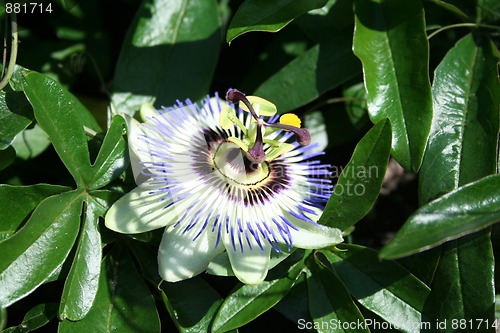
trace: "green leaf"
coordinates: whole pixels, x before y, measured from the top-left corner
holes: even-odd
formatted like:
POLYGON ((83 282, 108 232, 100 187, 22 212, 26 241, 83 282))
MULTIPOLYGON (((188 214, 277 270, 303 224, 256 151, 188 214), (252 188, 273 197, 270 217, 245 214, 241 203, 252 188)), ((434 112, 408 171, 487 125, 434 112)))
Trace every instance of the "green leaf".
POLYGON ((128 154, 127 145, 123 136, 125 128, 125 120, 120 116, 115 116, 112 121, 95 162, 92 167, 93 169, 93 175, 89 185, 89 189, 99 189, 118 177, 125 169, 128 163, 128 154))
POLYGON ((327 0, 279 0, 275 1, 259 0, 246 0, 239 7, 230 24, 227 32, 226 41, 229 43, 242 34, 252 31, 256 31, 277 32, 290 23, 296 17, 314 9, 322 7, 326 4, 327 0))
POLYGON ((35 306, 27 312, 23 319, 22 323, 14 327, 11 327, 1 332, 3 333, 21 333, 30 332, 35 330, 45 325, 55 318, 57 313, 57 303, 43 303, 35 306))
POLYGON ((333 271, 338 275, 351 295, 364 307, 378 315, 389 323, 405 332, 420 332, 419 324, 425 321, 421 314, 429 291, 428 287, 401 266, 395 262, 387 261, 380 262, 375 251, 356 245, 341 245, 341 251, 329 252, 323 251, 323 253, 332 264, 333 271))
POLYGON ((59 333, 86 332, 104 333, 113 331, 126 333, 131 332, 160 332, 160 323, 154 300, 148 288, 135 268, 133 263, 127 252, 123 252, 120 247, 116 247, 102 260, 98 291, 91 309, 83 319, 75 322, 67 320, 62 321, 59 326, 59 333))
POLYGON ((452 190, 454 191, 424 206, 411 216, 392 241, 381 252, 381 256, 394 257, 402 256, 435 246, 488 226, 498 220, 498 192, 493 185, 499 183, 496 176, 485 178, 467 186, 458 187, 484 176, 495 173, 497 157, 497 141, 499 126, 500 87, 496 73, 498 55, 496 50, 489 40, 471 35, 467 35, 458 42, 437 68, 433 86, 435 117, 427 151, 420 175, 420 201, 425 202, 452 190))
POLYGON ((240 285, 225 299, 215 317, 212 327, 213 333, 224 332, 240 327, 254 319, 266 311, 279 302, 295 283, 298 277, 304 268, 304 260, 301 260, 292 266, 285 277, 270 280, 266 280, 257 285, 240 285))
POLYGON ((493 175, 468 184, 439 198, 420 208, 410 217, 392 240, 380 252, 380 257, 394 259, 415 253, 436 246, 445 242, 482 229, 500 220, 500 198, 498 194, 500 183, 500 175, 493 175))
POLYGON ((317 44, 293 60, 257 88, 254 94, 269 100, 276 104, 279 114, 295 109, 312 101, 327 91, 333 89, 361 72, 358 60, 352 52, 352 31, 346 31, 330 38, 324 42, 317 44))
POLYGON ((0 184, 0 241, 12 236, 25 220, 26 218, 42 200, 52 195, 58 194, 71 189, 63 186, 42 184, 26 186, 13 186, 4 184, 0 184))
POLYGON ((75 180, 78 186, 84 186, 91 175, 91 171, 87 141, 84 129, 85 126, 97 132, 100 131, 99 127, 92 116, 84 106, 71 94, 60 86, 60 84, 44 75, 34 72, 30 72, 24 76, 24 84, 25 94, 33 107, 36 120, 48 135, 56 150, 59 156, 75 180))
MULTIPOLYGON (((407 223, 420 224, 417 230, 414 225, 409 225, 411 236, 407 239, 417 240, 417 244, 410 242, 409 247, 428 247, 476 230, 482 226, 486 226, 500 219, 498 212, 498 190, 495 186, 497 176, 479 178, 495 173, 497 164, 497 141, 499 126, 500 87, 497 75, 498 52, 493 44, 483 36, 467 35, 450 50, 436 70, 433 86, 433 97, 435 116, 419 179, 420 201, 424 203, 449 191, 456 190, 421 208, 423 212, 418 211, 407 223), (483 195, 482 200, 473 193, 474 189, 483 195), (487 207, 495 202, 497 207, 487 207), (473 184, 468 183, 477 179, 481 179, 473 184), (438 214, 443 214, 445 218, 438 218, 438 214), (431 210, 436 215, 428 215, 431 210)), ((475 321, 479 319, 494 322, 494 260, 489 228, 447 243, 433 251, 437 257, 437 264, 433 271, 432 289, 425 311, 432 319, 450 321, 456 318, 475 321)), ((468 327, 468 331, 494 331, 484 325, 468 327)), ((446 331, 451 332, 452 328, 448 327, 446 331)))
POLYGON ((64 286, 59 312, 59 317, 62 321, 67 318, 70 320, 77 321, 82 319, 86 316, 92 305, 97 292, 99 278, 102 253, 101 237, 98 228, 99 216, 103 216, 104 212, 96 202, 90 198, 87 203, 85 218, 79 238, 78 245, 75 257, 64 286))
POLYGON ((290 321, 294 322, 299 323, 299 321, 310 322, 312 323, 313 321, 309 311, 308 302, 307 288, 305 274, 301 274, 294 285, 281 301, 279 301, 273 308, 284 316, 290 321))
POLYGON ((223 300, 214 289, 201 278, 195 276, 195 278, 175 283, 170 283, 164 282, 160 287, 163 300, 179 332, 188 333, 209 332, 212 319, 217 311, 223 300))
POLYGON ((389 121, 383 120, 376 124, 363 138, 358 144, 355 149, 352 158, 343 170, 335 187, 334 192, 330 198, 318 223, 345 230, 357 222, 368 213, 378 196, 385 174, 391 147, 391 130, 389 121))
POLYGON ((112 101, 117 113, 132 115, 145 103, 153 104, 157 107, 173 105, 177 99, 182 100, 188 98, 195 100, 202 99, 208 92, 217 61, 221 40, 216 0, 144 0, 129 30, 121 51, 115 74, 112 101))
POLYGON ((433 96, 434 117, 427 150, 423 163, 419 180, 419 199, 422 204, 481 177, 495 173, 499 124, 500 87, 496 72, 498 57, 496 49, 491 42, 483 37, 475 37, 469 34, 458 42, 449 52, 436 69, 432 90, 433 96))
POLYGON ((28 101, 22 92, 8 92, 0 91, 0 150, 6 149, 12 142, 16 136, 30 125, 33 119, 33 111, 28 101))
POLYGON ((326 332, 370 332, 367 327, 349 326, 345 326, 345 323, 353 323, 364 322, 364 318, 355 304, 344 286, 340 280, 331 269, 331 267, 327 267, 320 261, 316 259, 308 274, 307 280, 309 303, 309 310, 319 333, 326 332))
POLYGON ((78 234, 83 197, 79 192, 67 192, 52 196, 42 201, 35 210, 30 218, 26 223, 16 234, 0 243, 0 253, 2 253, 2 260, 0 266, 0 307, 6 307, 30 293, 46 280, 55 271, 61 266, 68 255, 78 234))
POLYGON ((17 135, 12 143, 12 147, 15 149, 17 157, 26 160, 33 158, 39 155, 43 152, 50 146, 50 141, 48 136, 44 130, 36 123, 32 128, 27 129, 17 135))
POLYGON ((367 94, 369 116, 375 124, 385 118, 390 118, 392 130, 392 153, 395 158, 405 169, 415 172, 419 170, 430 129, 432 113, 431 92, 428 73, 429 49, 425 28, 423 8, 420 1, 408 0, 355 0, 356 25, 353 44, 354 53, 362 60, 367 94))
MULTIPOLYGON (((450 322, 454 319, 459 318, 465 321, 477 323, 474 327, 469 326, 462 332, 495 332, 494 326, 485 322, 495 323, 494 306, 495 302, 494 285, 494 273, 495 263, 489 229, 485 229, 479 232, 442 245, 439 262, 435 270, 431 286, 432 290, 428 298, 424 312, 428 317, 432 318, 431 322, 442 321, 446 320, 450 322), (483 324, 479 324, 479 320, 483 320, 483 324)), ((451 332, 457 332, 451 326, 438 331, 451 332)))
POLYGON ((2 150, 0 150, 0 170, 6 169, 9 166, 13 163, 16 157, 16 152, 14 148, 10 146, 9 145, 6 149, 2 150))

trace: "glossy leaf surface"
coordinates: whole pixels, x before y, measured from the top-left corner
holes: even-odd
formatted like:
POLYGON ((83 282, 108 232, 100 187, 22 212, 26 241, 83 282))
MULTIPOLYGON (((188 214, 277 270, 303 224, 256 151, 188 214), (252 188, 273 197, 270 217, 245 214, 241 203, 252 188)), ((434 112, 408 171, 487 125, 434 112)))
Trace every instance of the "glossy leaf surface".
POLYGON ((282 29, 296 17, 311 10, 322 7, 326 4, 327 0, 280 0, 276 1, 258 0, 245 0, 238 9, 232 20, 227 32, 226 41, 229 43, 239 36, 247 32, 254 31, 259 31, 276 32, 282 29))
POLYGON ((0 251, 3 257, 0 263, 0 284, 4 287, 0 288, 0 307, 5 307, 24 297, 45 281, 63 263, 72 247, 78 234, 83 197, 77 192, 67 192, 47 198, 40 203, 24 226, 13 236, 0 243, 0 251), (31 278, 26 279, 27 275, 31 278))
POLYGON ((500 220, 500 198, 497 193, 500 185, 500 175, 493 175, 459 188, 433 201, 419 209, 415 214, 411 216, 390 243, 383 248, 380 253, 380 258, 397 258, 436 246, 448 240, 454 239, 486 227, 500 220))
POLYGON ((375 251, 356 245, 342 245, 341 251, 329 252, 323 252, 326 257, 332 264, 333 271, 339 276, 349 292, 362 306, 375 313, 393 325, 399 327, 404 332, 419 332, 418 325, 414 324, 425 320, 421 315, 429 291, 428 287, 397 263, 388 261, 380 262, 375 251))
POLYGON ((93 175, 90 181, 89 189, 99 189, 118 177, 125 169, 128 163, 128 156, 127 145, 123 136, 125 129, 125 120, 120 116, 115 116, 112 121, 95 162, 92 166, 93 175))
POLYGON ((345 326, 341 323, 352 323, 363 322, 364 318, 355 304, 341 281, 332 270, 317 259, 316 263, 312 266, 307 278, 309 305, 309 310, 317 327, 319 327, 318 332, 369 332, 368 327, 355 327, 345 326))
POLYGON ((353 44, 354 53, 362 60, 367 95, 369 115, 374 123, 386 118, 390 118, 392 130, 392 152, 394 157, 405 169, 415 172, 419 169, 429 133, 431 123, 432 111, 431 92, 428 71, 429 48, 426 34, 423 9, 420 1, 406 0, 375 1, 367 0, 355 0, 356 25, 353 44))
POLYGON ((5 239, 14 234, 15 231, 20 227, 27 217, 36 207, 44 199, 52 195, 58 194, 68 190, 68 187, 53 185, 42 184, 27 186, 15 186, 4 184, 0 184, 0 240, 5 239))
POLYGON ((85 217, 78 241, 75 257, 64 286, 59 313, 59 317, 62 321, 67 318, 74 321, 81 320, 86 316, 92 305, 97 292, 101 265, 102 250, 101 237, 98 228, 99 216, 103 216, 104 212, 98 204, 91 198, 86 203, 85 217))
POLYGON ((59 156, 75 180, 77 184, 81 186, 87 182, 91 175, 89 155, 87 140, 85 133, 85 127, 97 132, 101 131, 95 120, 80 102, 71 94, 60 86, 60 84, 44 75, 34 72, 30 72, 24 76, 24 85, 25 93, 33 108, 36 120, 48 135, 59 156))
POLYGON ((297 278, 304 268, 304 261, 300 261, 292 266, 286 276, 281 278, 271 280, 267 280, 257 285, 241 285, 236 289, 225 299, 215 317, 212 327, 213 332, 223 332, 237 328, 249 322, 278 303, 287 292, 295 283, 297 278))

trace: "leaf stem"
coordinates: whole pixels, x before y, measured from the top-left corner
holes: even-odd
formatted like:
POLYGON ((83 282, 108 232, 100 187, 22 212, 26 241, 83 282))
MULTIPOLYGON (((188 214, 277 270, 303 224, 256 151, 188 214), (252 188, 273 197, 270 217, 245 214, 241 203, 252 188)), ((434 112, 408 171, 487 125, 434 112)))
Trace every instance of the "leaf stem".
MULTIPOLYGON (((6 86, 10 79, 13 73, 17 58, 18 42, 17 19, 16 15, 13 11, 10 15, 11 19, 11 28, 12 40, 11 45, 10 56, 7 71, 0 82, 0 91, 6 86)), ((4 66, 5 68, 5 63, 4 66)))
POLYGON ((459 24, 454 24, 442 27, 438 29, 432 33, 427 36, 428 40, 429 40, 436 35, 441 32, 448 29, 464 27, 483 28, 492 29, 496 30, 500 30, 500 27, 491 25, 472 23, 457 23, 459 24))

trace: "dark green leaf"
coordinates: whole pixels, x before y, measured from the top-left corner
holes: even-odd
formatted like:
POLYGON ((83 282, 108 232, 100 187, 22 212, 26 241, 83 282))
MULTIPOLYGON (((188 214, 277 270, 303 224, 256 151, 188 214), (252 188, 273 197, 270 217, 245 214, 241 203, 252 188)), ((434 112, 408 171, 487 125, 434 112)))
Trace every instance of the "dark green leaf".
POLYGON ((312 41, 317 42, 326 41, 331 38, 332 35, 335 35, 344 30, 349 28, 352 32, 354 24, 354 15, 353 0, 330 0, 324 7, 309 12, 296 18, 293 23, 301 28, 301 29, 312 41), (330 33, 325 33, 326 30, 330 33))
POLYGON ((55 271, 61 266, 68 255, 78 234, 83 197, 79 192, 67 192, 47 198, 40 203, 24 226, 10 238, 0 242, 0 251, 2 258, 0 265, 0 308, 8 306, 30 293, 46 280, 55 271))
POLYGON ((500 187, 500 175, 493 175, 482 179, 476 182, 470 183, 437 199, 422 207, 412 215, 398 232, 391 242, 384 247, 380 253, 380 258, 398 258, 436 246, 446 241, 460 237, 486 227, 500 220, 500 197, 497 192, 500 187))
POLYGON ((389 121, 383 120, 376 124, 363 138, 358 144, 350 161, 343 170, 335 187, 334 192, 329 200, 321 217, 318 223, 345 230, 360 220, 371 208, 379 194, 387 165, 391 147, 391 131, 389 121))
POLYGON ((188 333, 209 332, 212 319, 217 311, 223 300, 216 291, 201 278, 195 276, 195 278, 175 283, 169 283, 165 282, 161 285, 162 297, 167 308, 179 331, 183 333, 188 333))
POLYGON ((351 47, 352 35, 352 31, 345 31, 344 33, 333 36, 327 41, 316 45, 297 57, 257 88, 254 94, 269 100, 276 104, 279 113, 283 113, 292 110, 312 101, 327 91, 336 87, 353 77, 359 74, 361 69, 357 58, 353 55, 351 47))
MULTIPOLYGON (((437 69, 433 86, 435 117, 420 178, 420 201, 426 202, 469 182, 495 172, 497 157, 497 140, 499 125, 500 88, 495 70, 498 59, 497 51, 488 39, 467 35, 450 51, 437 69)), ((381 251, 381 256, 399 257, 425 249, 459 237, 490 225, 499 219, 498 208, 499 202, 498 198, 497 177, 493 176, 478 181, 474 184, 460 188, 434 201, 418 210, 405 224, 392 242, 381 251)))
POLYGON ((84 318, 90 309, 97 292, 99 278, 102 253, 102 248, 100 234, 98 228, 99 216, 105 214, 94 200, 90 198, 87 202, 84 222, 82 228, 79 239, 75 257, 64 286, 59 312, 59 317, 62 321, 67 318, 74 321, 80 320, 84 318))
POLYGON ((420 1, 408 0, 392 0, 388 1, 376 0, 355 0, 356 24, 353 46, 355 54, 362 60, 367 93, 368 109, 371 119, 375 123, 385 118, 390 118, 393 135, 392 140, 393 157, 406 169, 415 172, 419 169, 430 129, 432 113, 431 92, 428 73, 429 49, 425 28, 423 9, 420 1))
POLYGON ((230 24, 227 33, 226 41, 229 43, 239 36, 247 32, 254 31, 258 31, 277 32, 291 22, 294 18, 311 10, 322 7, 326 4, 327 0, 279 0, 275 1, 259 0, 246 0, 238 9, 230 24))
POLYGON ((141 269, 143 277, 154 285, 159 285, 162 281, 162 280, 158 272, 158 249, 153 247, 148 244, 145 244, 141 242, 132 242, 129 244, 129 248, 134 256, 141 269))
POLYGON ((118 61, 114 81, 114 93, 111 99, 117 113, 133 115, 143 103, 154 103, 156 107, 173 105, 176 100, 189 98, 196 100, 202 99, 208 92, 218 57, 221 40, 216 0, 144 0, 129 30, 118 61))
POLYGON ((42 184, 27 186, 13 186, 4 184, 0 184, 0 241, 10 237, 18 229, 28 216, 42 200, 52 195, 61 193, 70 189, 63 186, 42 184))
POLYGON ((88 189, 97 189, 106 185, 110 182, 118 177, 125 169, 128 163, 128 155, 127 146, 124 138, 123 137, 125 125, 124 119, 120 116, 115 116, 112 121, 93 167, 93 176, 88 189))
POLYGON ((34 72, 29 72, 24 78, 24 84, 25 94, 33 107, 36 120, 49 136, 59 156, 79 186, 84 186, 91 175, 91 171, 87 141, 85 133, 85 127, 98 132, 100 131, 98 126, 91 114, 85 108, 72 94, 62 88, 59 83, 41 74, 34 72))
POLYGON ((433 85, 433 98, 434 116, 431 133, 419 180, 420 203, 425 203, 460 186, 484 176, 495 173, 496 167, 500 96, 500 88, 496 71, 498 59, 497 52, 489 40, 468 35, 459 41, 456 45, 446 56, 436 70, 433 85))
MULTIPOLYGON (((459 331, 464 332, 496 332, 491 323, 495 323, 494 308, 495 301, 494 286, 494 270, 495 262, 488 228, 481 231, 444 244, 440 254, 439 263, 436 267, 431 287, 432 289, 423 312, 433 319, 429 322, 446 321, 451 322, 455 319, 459 318, 470 323, 475 322, 474 326, 470 325, 459 331)), ((438 331, 443 332, 457 332, 451 327, 447 327, 438 331)), ((436 326, 432 326, 431 331, 435 331, 436 326)))
POLYGON ((307 285, 306 284, 305 274, 301 274, 294 285, 281 301, 280 301, 272 308, 279 312, 289 320, 298 323, 300 319, 305 322, 313 322, 308 307, 307 285))
POLYGON ((368 327, 353 327, 345 326, 345 324, 364 322, 364 319, 358 308, 354 303, 346 289, 342 283, 332 270, 316 259, 316 263, 312 266, 307 278, 308 293, 309 301, 309 310, 319 333, 326 332, 369 332, 368 327))
POLYGON ((342 281, 352 296, 362 305, 396 327, 400 327, 402 332, 420 332, 418 324, 425 321, 421 314, 424 307, 424 303, 429 293, 429 288, 401 266, 395 262, 387 261, 380 262, 375 251, 356 245, 341 245, 341 251, 329 252, 323 252, 332 265, 334 271, 342 281))
POLYGON ((7 312, 5 308, 0 308, 0 328, 2 331, 5 327, 7 323, 7 312))
POLYGON ((16 157, 16 152, 14 148, 10 146, 3 150, 0 150, 0 170, 2 170, 6 168, 11 165, 14 161, 16 157))
POLYGON ((54 303, 44 303, 37 305, 28 311, 24 317, 22 323, 17 326, 6 329, 1 333, 21 333, 30 332, 35 330, 45 325, 49 322, 56 317, 58 304, 54 303))
POLYGON ((119 248, 116 248, 102 260, 98 291, 92 307, 86 316, 81 320, 76 322, 65 320, 59 324, 59 333, 87 332, 104 333, 113 331, 126 333, 147 332, 160 332, 160 323, 154 300, 148 288, 135 268, 130 256, 119 248))
POLYGON ((228 296, 224 301, 216 315, 212 327, 213 333, 221 332, 225 332, 239 327, 251 321, 266 311, 279 302, 295 283, 299 275, 304 268, 304 261, 301 260, 290 268, 287 276, 271 280, 266 280, 257 285, 241 285, 228 296))
POLYGON ((8 92, 0 91, 0 150, 4 149, 10 145, 16 136, 30 125, 33 119, 33 111, 28 101, 22 92, 8 92))
MULTIPOLYGON (((429 142, 420 175, 420 201, 424 203, 443 194, 484 176, 495 173, 497 164, 497 144, 500 98, 500 88, 496 72, 498 59, 498 53, 494 45, 482 36, 466 35, 448 53, 436 70, 433 86, 434 119, 429 142)), ((471 320, 483 319, 494 322, 494 261, 489 229, 447 243, 433 252, 439 254, 438 263, 433 273, 432 290, 427 303, 426 313, 435 319, 451 321, 456 318, 471 320), (474 267, 483 267, 480 271, 474 267)), ((438 220, 431 218, 425 222, 431 226, 422 233, 412 234, 412 238, 427 238, 431 234, 430 241, 439 242, 446 239, 458 237, 475 229, 479 219, 486 225, 500 219, 492 209, 489 215, 490 221, 482 209, 498 197, 498 190, 489 190, 490 199, 479 202, 474 198, 461 199, 456 196, 447 200, 448 204, 444 211, 437 212, 446 214, 451 208, 466 202, 464 208, 469 218, 465 220, 459 217, 451 216, 438 220), (452 224, 456 219, 462 224, 452 224), (462 228, 471 228, 467 232, 462 228), (469 211, 472 205, 477 205, 469 211)), ((467 331, 493 331, 492 327, 482 326, 468 327, 467 331)), ((452 327, 444 331, 452 332, 452 327)), ((495 184, 484 184, 489 187, 495 184)), ((488 182, 487 179, 478 180, 488 182)))

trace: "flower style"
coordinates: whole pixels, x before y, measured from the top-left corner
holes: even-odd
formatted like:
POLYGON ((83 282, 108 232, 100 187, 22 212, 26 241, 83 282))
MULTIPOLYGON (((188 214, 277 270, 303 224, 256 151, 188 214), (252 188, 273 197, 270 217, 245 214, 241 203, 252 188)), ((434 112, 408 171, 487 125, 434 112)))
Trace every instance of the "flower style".
POLYGON ((187 101, 174 107, 157 110, 145 108, 141 110, 145 123, 130 118, 128 136, 132 161, 139 160, 133 167, 138 187, 118 200, 106 214, 105 223, 108 228, 121 233, 139 233, 165 227, 158 254, 159 274, 164 280, 173 282, 189 278, 202 273, 216 256, 226 251, 234 274, 245 284, 258 284, 266 277, 269 267, 271 251, 290 251, 292 247, 311 249, 334 245, 343 241, 342 232, 338 229, 325 227, 317 223, 323 207, 331 194, 332 188, 328 166, 313 159, 322 153, 311 152, 309 131, 300 127, 300 120, 293 114, 282 115, 278 122, 275 105, 255 96, 247 96, 235 89, 230 89, 226 96, 228 104, 217 98, 205 100, 200 106, 187 101))

